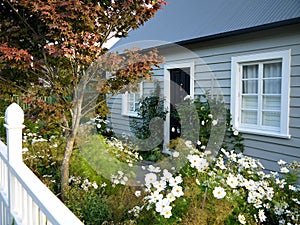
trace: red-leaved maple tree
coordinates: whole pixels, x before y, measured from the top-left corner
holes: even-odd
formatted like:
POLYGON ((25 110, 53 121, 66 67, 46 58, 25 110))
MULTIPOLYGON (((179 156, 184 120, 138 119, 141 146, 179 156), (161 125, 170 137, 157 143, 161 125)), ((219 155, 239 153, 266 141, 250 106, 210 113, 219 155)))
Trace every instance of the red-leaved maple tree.
POLYGON ((115 93, 129 86, 134 81, 150 77, 152 66, 158 66, 162 59, 158 55, 157 51, 151 51, 147 53, 142 53, 135 49, 128 51, 121 55, 114 53, 108 53, 104 45, 108 40, 114 37, 126 37, 130 29, 136 29, 152 17, 166 2, 162 0, 33 0, 0 0, 0 87, 3 98, 15 94, 22 95, 27 103, 34 105, 31 117, 44 119, 49 127, 54 126, 61 127, 66 139, 66 145, 62 162, 61 177, 61 193, 63 198, 68 186, 70 160, 77 136, 81 118, 94 110, 99 102, 98 95, 86 97, 87 87, 91 82, 99 94, 115 93), (40 97, 50 96, 54 100, 51 104, 40 97), (108 79, 107 72, 111 75, 108 79))

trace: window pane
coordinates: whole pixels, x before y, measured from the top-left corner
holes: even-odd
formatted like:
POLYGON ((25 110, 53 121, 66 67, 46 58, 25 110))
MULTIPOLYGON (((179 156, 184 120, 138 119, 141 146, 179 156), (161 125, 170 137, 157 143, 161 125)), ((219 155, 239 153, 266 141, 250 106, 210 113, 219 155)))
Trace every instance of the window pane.
POLYGON ((134 93, 130 93, 129 100, 129 111, 134 111, 135 109, 135 94, 134 93))
POLYGON ((135 102, 135 112, 139 107, 139 102, 137 102, 139 101, 135 102))
POLYGON ((280 77, 281 77, 281 62, 277 63, 272 63, 264 64, 264 73, 263 77, 265 78, 280 77))
POLYGON ((281 79, 266 79, 264 80, 263 81, 263 93, 266 94, 280 94, 281 92, 281 79))
POLYGON ((255 93, 254 94, 258 93, 258 80, 244 80, 242 83, 242 90, 243 88, 242 93, 245 94, 251 94, 255 93))
POLYGON ((263 96, 263 104, 262 108, 265 110, 280 110, 281 108, 281 96, 263 96))
POLYGON ((243 66, 243 74, 242 78, 245 79, 258 78, 258 65, 246 65, 248 66, 243 66))
POLYGON ((262 125, 267 126, 276 127, 280 127, 280 112, 263 112, 262 115, 262 125))
POLYGON ((242 108, 245 109, 257 109, 258 107, 258 97, 256 96, 243 96, 242 99, 242 108))
POLYGON ((135 92, 135 101, 138 102, 141 97, 141 93, 137 92, 136 94, 135 92))
POLYGON ((241 117, 241 122, 244 124, 255 124, 256 126, 257 122, 257 111, 242 110, 241 117))

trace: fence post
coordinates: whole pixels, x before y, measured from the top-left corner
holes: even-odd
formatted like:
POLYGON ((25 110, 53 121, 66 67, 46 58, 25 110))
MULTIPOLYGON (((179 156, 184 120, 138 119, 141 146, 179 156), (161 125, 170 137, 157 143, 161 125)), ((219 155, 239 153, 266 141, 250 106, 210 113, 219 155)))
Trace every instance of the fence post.
POLYGON ((7 151, 8 159, 10 165, 16 164, 22 162, 22 130, 24 127, 23 123, 24 121, 24 113, 20 106, 15 103, 13 103, 6 109, 5 114, 5 122, 4 126, 6 127, 7 147, 7 151))
MULTIPOLYGON (((22 130, 24 127, 23 123, 24 121, 24 113, 20 106, 16 103, 12 103, 5 111, 5 123, 4 125, 6 129, 7 154, 8 162, 8 199, 9 209, 11 213, 17 213, 20 208, 20 202, 21 190, 18 186, 18 184, 12 172, 12 168, 14 168, 23 163, 22 156, 22 130)), ((10 217, 10 223, 13 224, 16 218, 10 217)))

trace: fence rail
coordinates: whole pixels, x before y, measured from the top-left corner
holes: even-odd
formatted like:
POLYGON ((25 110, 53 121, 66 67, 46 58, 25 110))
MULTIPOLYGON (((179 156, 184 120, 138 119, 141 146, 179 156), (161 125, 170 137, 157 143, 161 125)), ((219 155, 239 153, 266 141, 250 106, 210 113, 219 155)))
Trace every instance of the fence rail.
POLYGON ((24 119, 24 114, 20 106, 13 102, 7 109, 5 113, 5 124, 7 135, 7 146, 2 142, 0 140, 0 225, 77 225, 82 225, 83 223, 57 198, 22 161, 22 131, 24 119))

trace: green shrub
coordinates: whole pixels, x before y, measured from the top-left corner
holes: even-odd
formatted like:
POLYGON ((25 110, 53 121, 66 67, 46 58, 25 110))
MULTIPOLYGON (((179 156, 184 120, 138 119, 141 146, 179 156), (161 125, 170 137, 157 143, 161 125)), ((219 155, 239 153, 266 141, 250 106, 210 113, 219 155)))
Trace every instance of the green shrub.
POLYGON ((233 128, 231 121, 231 117, 230 110, 226 106, 224 102, 220 99, 212 98, 208 94, 204 96, 198 96, 193 102, 197 110, 199 121, 200 122, 199 139, 201 141, 202 145, 207 146, 208 142, 215 142, 213 139, 222 137, 222 143, 221 147, 227 149, 233 149, 243 152, 244 148, 242 141, 244 140, 241 134, 237 130, 233 128), (209 139, 213 138, 212 140, 209 139))
POLYGON ((139 107, 136 111, 138 115, 138 118, 133 118, 130 124, 130 127, 136 138, 143 140, 147 140, 151 135, 151 143, 155 143, 155 147, 153 149, 149 149, 149 151, 143 151, 149 148, 149 143, 143 141, 138 143, 139 149, 142 150, 141 154, 145 160, 156 161, 162 159, 162 152, 161 154, 163 140, 161 138, 161 128, 162 123, 155 123, 153 124, 160 126, 156 128, 154 127, 150 130, 150 127, 154 125, 152 124, 156 119, 156 122, 161 121, 165 121, 167 112, 164 107, 164 99, 161 98, 160 93, 160 87, 158 81, 155 84, 155 91, 151 95, 142 98, 139 103, 139 107))
POLYGON ((23 150, 23 160, 26 165, 42 180, 44 184, 56 194, 58 194, 60 190, 60 183, 61 163, 63 155, 65 143, 63 139, 54 136, 48 140, 34 133, 28 132, 30 133, 24 133, 23 150))
POLYGON ((65 203, 77 217, 83 221, 85 225, 90 225, 101 224, 106 221, 109 221, 113 219, 113 210, 112 210, 114 206, 110 203, 109 199, 103 193, 104 185, 99 187, 96 182, 91 182, 86 178, 84 179, 80 177, 70 177, 70 183, 71 187, 67 193, 65 203))
MULTIPOLYGON (((243 152, 244 148, 242 141, 244 140, 241 133, 234 129, 231 123, 231 117, 229 109, 227 109, 225 103, 218 99, 214 98, 210 98, 208 94, 197 96, 194 100, 188 97, 181 103, 177 107, 177 114, 176 116, 182 125, 181 131, 182 130, 181 138, 192 141, 192 142, 200 151, 200 146, 204 152, 206 150, 218 152, 220 148, 229 149, 234 149, 237 151, 243 152)), ((174 148, 176 145, 176 140, 171 140, 170 148, 174 148)))

